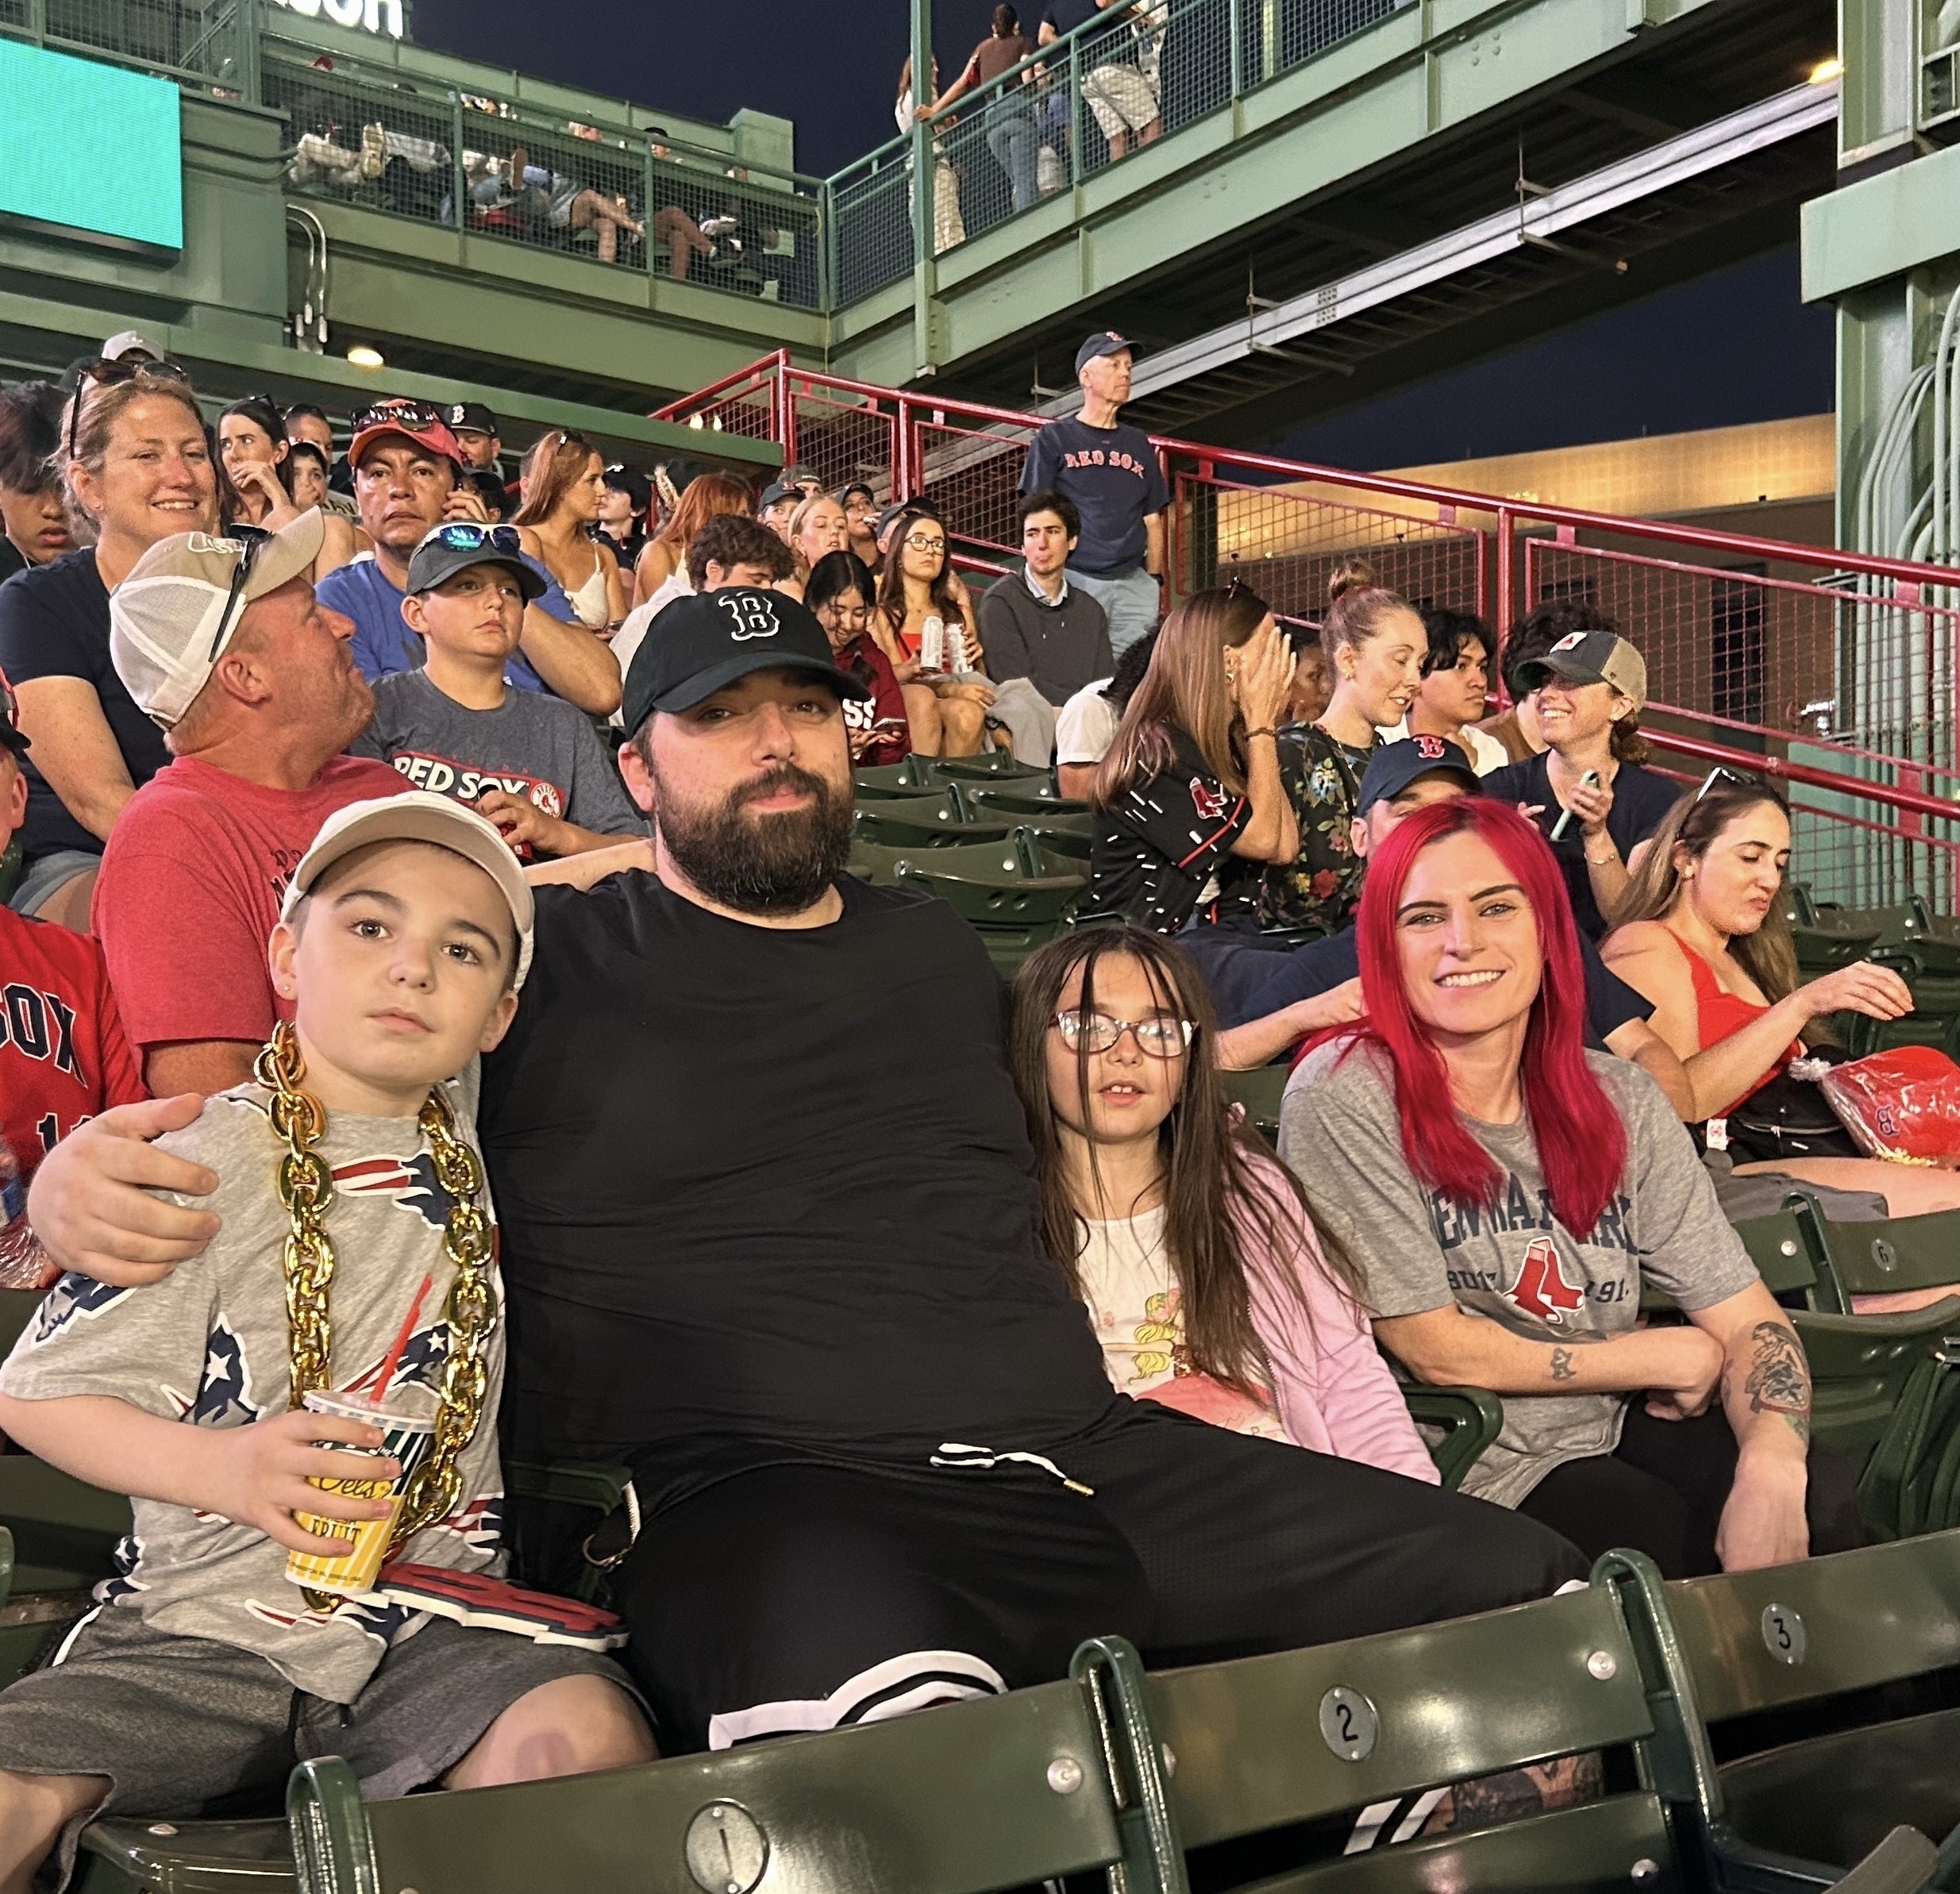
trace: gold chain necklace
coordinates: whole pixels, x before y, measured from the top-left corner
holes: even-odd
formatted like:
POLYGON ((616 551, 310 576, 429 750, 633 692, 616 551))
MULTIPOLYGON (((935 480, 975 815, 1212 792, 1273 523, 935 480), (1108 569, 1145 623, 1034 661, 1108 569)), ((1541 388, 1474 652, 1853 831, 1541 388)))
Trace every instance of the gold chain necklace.
MULTIPOLYGON (((476 1152, 455 1134, 452 1114, 439 1088, 432 1088, 416 1120, 450 1204, 443 1235, 443 1249, 456 1271, 444 1312, 450 1335, 431 1450, 409 1481, 385 1560, 395 1559, 415 1534, 450 1514, 460 1495, 457 1461, 480 1423, 489 1379, 487 1347, 499 1318, 491 1225, 482 1204, 484 1176, 476 1152)), ((329 1168, 314 1148, 325 1129, 325 1114, 316 1099, 301 1088, 306 1069, 292 1026, 282 1021, 255 1062, 254 1076, 269 1095, 271 1127, 287 1145, 275 1174, 278 1192, 290 1222, 282 1257, 288 1319, 292 1403, 328 1387, 331 1350, 329 1295, 337 1258, 324 1222, 333 1195, 329 1168)), ((314 1609, 331 1609, 341 1601, 334 1595, 307 1592, 314 1609)))

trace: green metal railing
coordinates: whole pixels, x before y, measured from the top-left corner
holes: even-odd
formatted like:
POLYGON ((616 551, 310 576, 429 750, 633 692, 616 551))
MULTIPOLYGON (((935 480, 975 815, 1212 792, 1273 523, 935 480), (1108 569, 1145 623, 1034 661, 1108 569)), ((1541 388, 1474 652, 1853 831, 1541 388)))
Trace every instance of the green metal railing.
POLYGON ((966 92, 922 134, 905 133, 827 179, 731 164, 728 152, 651 141, 644 129, 609 123, 580 127, 533 102, 477 92, 337 52, 328 67, 314 45, 287 39, 253 0, 0 0, 0 33, 129 64, 284 112, 289 124, 287 190, 827 313, 911 276, 923 281, 938 258, 1093 178, 1138 148, 1211 114, 1418 0, 1138 0, 1109 7, 987 86, 966 92), (923 214, 913 196, 912 176, 924 150, 931 152, 932 206, 923 214))

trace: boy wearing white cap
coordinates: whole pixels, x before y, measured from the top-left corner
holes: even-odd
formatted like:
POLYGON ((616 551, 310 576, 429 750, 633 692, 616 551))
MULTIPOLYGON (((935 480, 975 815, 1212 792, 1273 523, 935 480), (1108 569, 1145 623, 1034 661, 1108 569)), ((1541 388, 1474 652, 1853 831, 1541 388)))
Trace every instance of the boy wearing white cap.
MULTIPOLYGON (((65 1879, 81 1827, 100 1813, 182 1818, 219 1797, 278 1790, 296 1760, 333 1752, 349 1760, 370 1798, 622 1766, 654 1753, 630 1684, 599 1653, 449 1622, 379 1586, 353 1596, 306 1588, 287 1576, 287 1549, 333 1557, 349 1549, 295 1518, 323 1505, 348 1522, 387 1519, 396 1501, 322 1495, 307 1480, 347 1477, 348 1448, 379 1449, 379 1429, 299 1407, 306 1391, 387 1395, 386 1407, 434 1419, 434 1445, 406 1484, 389 1560, 473 1573, 498 1568, 502 1496, 495 1420, 503 1358, 491 1217, 472 1126, 474 1058, 503 1038, 532 948, 532 895, 510 850, 486 820, 444 797, 416 792, 348 806, 330 818, 294 871, 269 951, 273 981, 295 1011, 258 1056, 256 1082, 220 1094, 164 1148, 217 1170, 221 1233, 207 1251, 152 1288, 126 1292, 67 1278, 0 1370, 0 1429, 71 1474, 137 1500, 132 1558, 52 1665, 0 1694, 0 1889, 22 1888, 52 1850, 65 1879)), ((363 1466, 381 1481, 399 1470, 385 1458, 363 1466)))

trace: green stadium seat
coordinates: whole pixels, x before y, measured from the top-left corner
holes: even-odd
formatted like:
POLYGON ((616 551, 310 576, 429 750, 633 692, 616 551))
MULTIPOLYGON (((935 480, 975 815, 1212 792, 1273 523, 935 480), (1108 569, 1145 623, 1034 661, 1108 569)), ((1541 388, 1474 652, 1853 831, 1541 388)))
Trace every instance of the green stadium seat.
POLYGON ((1642 1632, 1652 1687, 1665 1675, 1701 1727, 1694 1792, 1708 1832, 1746 1838, 1746 1844, 1823 1862, 1854 1862, 1900 1823, 1943 1835, 1960 1822, 1960 1773, 1951 1766, 1960 1711, 1907 1715, 1881 1689, 1960 1665, 1960 1534, 1948 1532, 1770 1569, 1663 1584, 1638 1554, 1609 1553, 1595 1574, 1612 1584, 1642 1632), (1815 1723, 1835 1730, 1762 1747, 1781 1732, 1768 1719, 1797 1708, 1817 1710, 1815 1723), (1709 1732, 1721 1730, 1725 1749, 1755 1748, 1714 1769, 1709 1732))
POLYGON ((1442 1427, 1442 1437, 1429 1446, 1445 1487, 1455 1491, 1477 1458, 1496 1438, 1503 1426, 1504 1412, 1501 1398, 1489 1390, 1472 1388, 1432 1388, 1405 1384, 1402 1393, 1411 1417, 1420 1425, 1442 1427))
MULTIPOLYGON (((1086 873, 1092 856, 1093 838, 1088 819, 1073 817, 1054 817, 1039 819, 1023 826, 1019 832, 1035 844, 1046 857, 1067 861, 1086 873)), ((1057 868, 1049 872, 1064 872, 1057 868)))
POLYGON ((941 872, 934 857, 956 853, 956 850, 923 850, 895 865, 894 880, 903 885, 917 886, 946 901, 965 918, 978 926, 1020 930, 1057 925, 1080 898, 1086 883, 1079 875, 1036 879, 1019 875, 941 872))
POLYGON ((1879 941, 1877 929, 1857 929, 1835 924, 1830 910, 1821 910, 1814 922, 1792 927, 1800 976, 1807 981, 1866 957, 1879 941))
POLYGON ((5 1359, 40 1306, 41 1295, 35 1290, 0 1290, 0 1359, 5 1359))
POLYGON ((1221 1075, 1227 1099, 1242 1107, 1246 1118, 1268 1141, 1277 1147, 1281 1104, 1292 1068, 1288 1064, 1269 1064, 1249 1070, 1223 1072, 1221 1075))
POLYGON ((1877 1294, 1960 1284, 1960 1210, 1862 1223, 1820 1222, 1838 1279, 1846 1295, 1877 1294))
POLYGON ((1115 1712, 1142 1692, 1141 1667, 1129 1647, 1111 1639, 1080 1663, 1081 1677, 908 1717, 567 1780, 365 1804, 338 1758, 302 1765, 288 1792, 302 1894, 534 1894, 575 1888, 590 1894, 729 1894, 757 1888, 808 1894, 978 1894, 1119 1867, 1126 1894, 1186 1894, 1183 1866, 1153 1752, 1130 1747, 1138 1720, 1115 1712))
POLYGON ((960 784, 960 792, 975 814, 984 817, 1002 815, 1025 819, 1045 818, 1070 815, 1087 818, 1092 813, 1088 803, 1063 798, 1053 792, 1042 794, 1018 782, 999 788, 965 783, 960 784))
POLYGON ((0 1523, 10 1529, 14 1546, 13 1592, 76 1592, 111 1575, 114 1547, 130 1530, 131 1515, 128 1499, 83 1484, 37 1458, 17 1451, 0 1454, 0 1523))
POLYGON ((114 1818, 91 1825, 83 1832, 76 1877, 70 1884, 71 1894, 293 1894, 297 1887, 291 1827, 284 1819, 163 1823, 114 1818))
MULTIPOLYGON (((851 871, 879 883, 888 883, 896 879, 899 864, 910 860, 926 861, 934 870, 982 878, 1025 880, 1030 877, 1030 851, 1013 834, 998 842, 972 842, 927 849, 874 844, 854 837, 849 865, 851 871)), ((1078 873, 1075 878, 1079 883, 1086 878, 1078 873)))
MULTIPOLYGON (((1596 1588, 1506 1611, 1320 1648, 1153 1674, 1146 1687, 1150 1727, 1173 1763, 1170 1801, 1187 1848, 1221 1844, 1560 1757, 1653 1743, 1657 1733, 1635 1652, 1612 1592, 1596 1588)), ((1643 1788, 1500 1827, 1411 1842, 1309 1866, 1256 1884, 1263 1894, 1412 1894, 1418 1889, 1496 1894, 1498 1890, 1681 1889, 1697 1884, 1677 1854, 1662 1796, 1643 1788)))
POLYGON ((1012 784, 1024 788, 1031 780, 1043 779, 1053 790, 1055 774, 1051 768, 1016 760, 1010 752, 995 749, 965 757, 912 757, 911 764, 918 767, 921 779, 937 782, 954 780, 987 783, 1012 784))
POLYGON ((1953 1057, 1960 1053, 1960 946, 1947 941, 1923 939, 1912 946, 1880 946, 1870 953, 1871 961, 1896 970, 1912 991, 1914 1011, 1896 1021, 1880 1021, 1860 1014, 1841 1015, 1843 1042, 1852 1057, 1858 1057, 1901 1045, 1928 1045, 1953 1057))
POLYGON ((919 799, 903 803, 888 802, 859 804, 854 814, 854 838, 880 845, 907 848, 929 848, 1005 840, 1015 825, 1007 820, 961 822, 946 805, 919 799))

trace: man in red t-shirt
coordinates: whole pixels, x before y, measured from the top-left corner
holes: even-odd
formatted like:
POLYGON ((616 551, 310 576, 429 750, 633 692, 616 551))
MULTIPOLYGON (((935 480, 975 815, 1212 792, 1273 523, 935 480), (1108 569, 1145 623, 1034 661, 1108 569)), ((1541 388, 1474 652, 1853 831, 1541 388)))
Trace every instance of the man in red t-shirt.
POLYGON ((127 1032, 152 1094, 219 1091, 248 1078, 259 1048, 292 1007, 271 987, 266 950, 287 880, 326 817, 352 802, 400 793, 406 780, 386 764, 341 753, 371 718, 374 698, 352 657, 352 622, 318 605, 306 575, 322 543, 320 517, 310 511, 277 533, 245 541, 182 533, 158 542, 138 562, 111 598, 111 657, 135 702, 165 729, 174 760, 129 801, 109 838, 91 912, 127 1032))
MULTIPOLYGON (((48 922, 24 917, 0 903, 0 1126, 25 1178, 56 1141, 83 1121, 110 1106, 138 1101, 146 1095, 117 1015, 98 945, 92 938, 48 922)), ((17 760, 30 746, 18 727, 15 698, 3 672, 0 673, 0 852, 24 819, 27 790, 17 760)))

